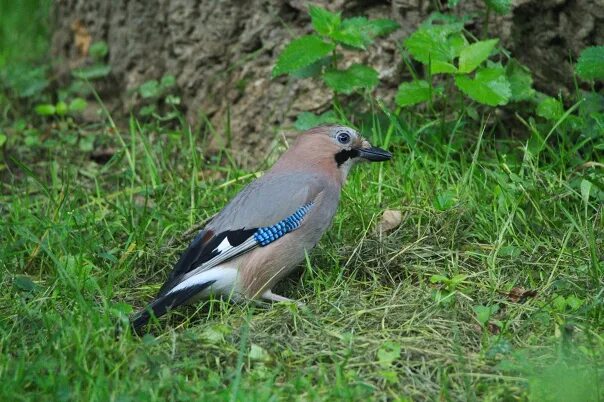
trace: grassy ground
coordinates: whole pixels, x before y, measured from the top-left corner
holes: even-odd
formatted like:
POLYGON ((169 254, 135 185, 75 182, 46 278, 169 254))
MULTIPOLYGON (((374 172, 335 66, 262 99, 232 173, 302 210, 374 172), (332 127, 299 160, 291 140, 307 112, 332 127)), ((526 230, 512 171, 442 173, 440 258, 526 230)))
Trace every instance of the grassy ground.
POLYGON ((217 301, 172 313, 142 339, 127 332, 116 340, 115 325, 150 300, 191 236, 182 234, 219 210, 253 175, 229 163, 227 153, 209 158, 202 137, 187 130, 134 123, 119 135, 108 126, 80 127, 60 122, 48 132, 50 141, 77 129, 80 136, 97 135, 97 147, 113 147, 115 154, 107 164, 92 162, 88 154, 64 142, 31 148, 15 140, 2 166, 0 259, 2 265, 0 399, 117 400, 206 398, 224 400, 314 399, 485 400, 595 400, 602 395, 604 336, 602 253, 604 219, 597 198, 582 199, 578 172, 566 162, 572 157, 562 145, 535 155, 519 140, 498 140, 480 127, 457 127, 448 138, 438 138, 420 117, 406 116, 408 134, 418 139, 416 147, 407 146, 400 131, 377 127, 368 130, 376 144, 387 144, 396 156, 389 164, 358 166, 350 177, 332 228, 309 258, 301 278, 287 279, 280 292, 306 303, 305 309, 284 303, 267 306, 227 304, 217 301), (402 223, 391 232, 379 234, 374 229, 385 209, 402 211, 402 223))
MULTIPOLYGON (((481 124, 465 117, 444 126, 432 117, 412 114, 402 115, 402 129, 385 124, 364 127, 373 141, 394 151, 395 157, 390 163, 358 166, 351 175, 333 226, 306 262, 305 270, 281 285, 280 293, 306 303, 304 309, 292 304, 238 305, 215 301, 171 313, 142 338, 126 332, 116 339, 115 327, 151 299, 199 224, 216 212, 255 175, 237 166, 226 150, 217 155, 207 153, 207 137, 180 125, 134 121, 117 131, 108 121, 93 125, 77 125, 67 118, 38 120, 20 112, 29 106, 13 107, 0 90, 0 132, 8 141, 0 147, 0 287, 0 400, 320 400, 518 400, 595 401, 604 399, 604 233, 602 169, 563 122, 540 133, 547 143, 507 138, 501 125, 481 124), (401 211, 401 225, 386 233, 375 231, 385 210, 401 211), (110 160, 91 159, 92 137, 96 149, 106 149, 110 160)), ((0 66, 20 77, 31 68, 17 65, 43 51, 48 34, 42 29, 13 29, 40 17, 38 1, 30 0, 0 17, 0 66), (28 49, 16 32, 35 38, 28 49)), ((278 135, 276 149, 258 167, 263 171, 286 146, 278 135)), ((0 0, 3 10, 17 3, 0 0)))

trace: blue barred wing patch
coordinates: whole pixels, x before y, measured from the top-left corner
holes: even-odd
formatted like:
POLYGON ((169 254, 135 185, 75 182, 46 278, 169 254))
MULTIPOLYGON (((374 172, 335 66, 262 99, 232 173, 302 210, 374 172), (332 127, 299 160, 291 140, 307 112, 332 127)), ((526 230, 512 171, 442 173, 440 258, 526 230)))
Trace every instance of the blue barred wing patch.
POLYGON ((298 228, 304 218, 310 210, 313 204, 312 202, 301 207, 291 215, 272 226, 259 228, 254 234, 254 238, 259 245, 263 247, 275 241, 290 232, 298 228))

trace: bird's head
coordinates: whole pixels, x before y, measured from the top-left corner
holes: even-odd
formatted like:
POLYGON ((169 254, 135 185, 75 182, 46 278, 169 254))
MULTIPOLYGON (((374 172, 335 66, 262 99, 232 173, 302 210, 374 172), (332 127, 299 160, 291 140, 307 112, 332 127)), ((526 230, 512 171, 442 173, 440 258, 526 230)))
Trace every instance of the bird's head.
POLYGON ((354 163, 360 161, 381 162, 391 159, 392 155, 391 153, 380 148, 374 147, 355 130, 349 127, 343 126, 325 126, 325 134, 331 141, 333 145, 334 159, 336 163, 339 167, 347 163, 354 163))
POLYGON ((345 179, 351 167, 357 162, 365 161, 374 162, 381 162, 391 159, 392 154, 386 150, 373 146, 354 129, 346 126, 338 125, 326 125, 311 129, 300 135, 296 144, 296 148, 303 148, 307 161, 314 160, 320 162, 324 166, 328 166, 332 169, 336 168, 341 178, 345 179))

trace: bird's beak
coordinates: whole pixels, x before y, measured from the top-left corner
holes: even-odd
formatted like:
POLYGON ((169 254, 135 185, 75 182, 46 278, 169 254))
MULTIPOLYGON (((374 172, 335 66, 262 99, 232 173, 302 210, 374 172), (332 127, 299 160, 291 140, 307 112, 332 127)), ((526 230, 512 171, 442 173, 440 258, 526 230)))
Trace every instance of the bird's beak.
POLYGON ((392 155, 391 153, 385 150, 378 147, 374 147, 370 145, 367 141, 364 141, 363 145, 364 146, 358 149, 359 157, 371 162, 380 162, 385 161, 391 159, 392 155))

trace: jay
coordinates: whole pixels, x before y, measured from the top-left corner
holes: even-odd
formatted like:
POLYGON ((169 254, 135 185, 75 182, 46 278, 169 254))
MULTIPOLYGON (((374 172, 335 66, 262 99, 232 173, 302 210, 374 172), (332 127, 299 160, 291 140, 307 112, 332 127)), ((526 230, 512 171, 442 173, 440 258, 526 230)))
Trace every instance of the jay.
POLYGON ((314 247, 328 228, 336 212, 342 187, 352 166, 359 161, 379 162, 389 160, 392 156, 389 152, 373 146, 352 128, 338 125, 328 125, 311 129, 299 135, 294 143, 265 174, 245 187, 197 235, 178 261, 156 297, 148 306, 131 319, 132 327, 137 330, 148 322, 152 315, 159 317, 172 308, 214 295, 228 297, 234 300, 261 299, 278 302, 291 300, 272 292, 273 286, 291 272, 305 257, 305 253, 314 247))

